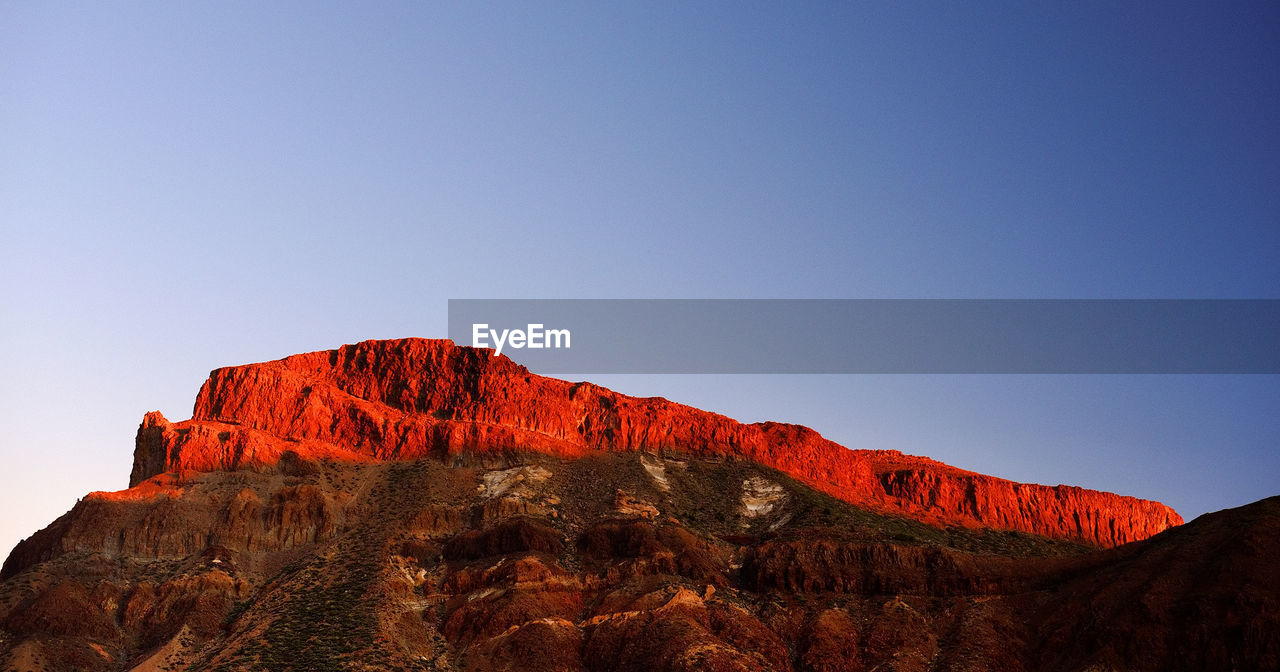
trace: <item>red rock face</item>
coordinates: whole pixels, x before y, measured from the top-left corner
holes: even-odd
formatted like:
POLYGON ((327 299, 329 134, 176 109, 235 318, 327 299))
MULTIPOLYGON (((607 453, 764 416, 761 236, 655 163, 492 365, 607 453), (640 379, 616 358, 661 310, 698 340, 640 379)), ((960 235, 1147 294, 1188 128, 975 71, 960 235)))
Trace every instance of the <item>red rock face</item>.
POLYGON ((628 397, 594 385, 542 377, 490 351, 457 346, 446 340, 405 339, 365 342, 263 363, 214 370, 200 391, 191 421, 170 423, 157 413, 148 413, 139 430, 131 486, 163 472, 207 471, 278 462, 289 451, 310 459, 395 460, 521 450, 573 457, 592 451, 650 451, 745 459, 778 469, 844 501, 937 524, 1010 529, 1108 547, 1143 539, 1183 522, 1178 513, 1159 503, 1072 487, 1022 484, 957 469, 928 459, 889 451, 854 451, 835 444, 807 427, 776 423, 747 424, 662 399, 628 397))

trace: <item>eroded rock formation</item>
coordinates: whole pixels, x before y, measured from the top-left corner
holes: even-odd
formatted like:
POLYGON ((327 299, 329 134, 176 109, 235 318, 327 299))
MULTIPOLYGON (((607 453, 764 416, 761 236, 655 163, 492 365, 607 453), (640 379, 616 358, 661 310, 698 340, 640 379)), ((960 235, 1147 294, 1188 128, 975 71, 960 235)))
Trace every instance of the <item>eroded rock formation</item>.
POLYGON ((312 459, 329 457, 356 460, 404 460, 476 452, 531 451, 572 458, 590 451, 637 451, 741 458, 775 468, 847 502, 904 514, 936 524, 995 527, 1081 541, 1105 547, 1142 539, 1182 522, 1174 510, 1155 502, 1072 487, 1022 484, 957 469, 929 459, 888 451, 848 450, 806 427, 776 423, 747 424, 659 398, 633 398, 587 383, 573 383, 534 375, 505 357, 441 340, 407 339, 361 343, 269 362, 214 370, 200 391, 191 420, 172 424, 157 413, 146 414, 138 435, 131 485, 163 472, 224 470, 252 464, 273 464, 288 450, 312 459))

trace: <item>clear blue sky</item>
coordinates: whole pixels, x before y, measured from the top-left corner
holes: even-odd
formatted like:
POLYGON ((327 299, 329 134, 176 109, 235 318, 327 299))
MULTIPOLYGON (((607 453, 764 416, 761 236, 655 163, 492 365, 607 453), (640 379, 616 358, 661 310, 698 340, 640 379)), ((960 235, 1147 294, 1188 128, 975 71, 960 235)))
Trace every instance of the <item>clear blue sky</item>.
MULTIPOLYGON (((125 487, 136 425, 148 409, 184 420, 208 370, 371 338, 443 335, 450 297, 1003 298, 1279 298, 1280 286, 1280 10, 1275 3, 620 3, 9 3, 0 10, 0 548, 45 525, 89 490, 125 487)), ((1081 485, 1163 500, 1189 517, 1280 492, 1280 383, 1275 376, 675 376, 599 378, 623 392, 660 395, 748 420, 796 420, 854 448, 895 448, 1018 480, 1081 485)))

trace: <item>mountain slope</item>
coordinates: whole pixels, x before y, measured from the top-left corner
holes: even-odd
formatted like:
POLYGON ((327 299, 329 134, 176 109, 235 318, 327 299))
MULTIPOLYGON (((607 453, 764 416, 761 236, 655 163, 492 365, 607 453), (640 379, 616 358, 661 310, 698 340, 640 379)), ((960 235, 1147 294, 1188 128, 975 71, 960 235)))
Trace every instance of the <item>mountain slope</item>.
POLYGON ((459 456, 448 465, 434 459, 388 462, 309 461, 289 454, 274 466, 231 472, 193 472, 136 493, 94 493, 46 532, 61 551, 38 563, 16 548, 0 587, 0 658, 8 669, 156 670, 329 669, 506 670, 1166 670, 1273 669, 1280 626, 1274 556, 1279 551, 1280 498, 1208 516, 1148 540, 1104 551, 1024 533, 962 527, 940 528, 851 506, 766 467, 740 460, 596 452, 569 459, 534 453, 459 456))

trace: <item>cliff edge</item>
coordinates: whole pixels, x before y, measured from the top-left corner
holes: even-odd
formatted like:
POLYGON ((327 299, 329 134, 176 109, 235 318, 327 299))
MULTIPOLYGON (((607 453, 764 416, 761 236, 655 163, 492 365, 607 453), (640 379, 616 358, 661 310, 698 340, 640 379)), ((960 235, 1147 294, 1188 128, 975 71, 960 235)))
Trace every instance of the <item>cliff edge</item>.
POLYGON ((1019 531, 1106 547, 1142 540, 1183 522, 1175 510, 1156 502, 1075 487, 1023 484, 958 469, 930 459, 889 451, 849 450, 802 426, 770 422, 750 424, 662 399, 629 397, 589 383, 576 383, 540 376, 489 350, 456 346, 449 340, 401 339, 362 342, 332 350, 300 354, 275 361, 216 369, 201 388, 190 421, 171 423, 158 413, 147 413, 138 432, 131 487, 164 472, 228 470, 277 462, 287 451, 309 459, 332 458, 360 461, 393 461, 433 457, 446 460, 460 454, 529 451, 570 458, 596 451, 634 451, 749 460, 781 471, 846 502, 943 526, 983 527, 1019 531))

